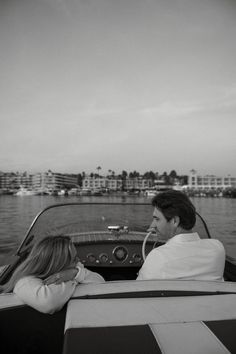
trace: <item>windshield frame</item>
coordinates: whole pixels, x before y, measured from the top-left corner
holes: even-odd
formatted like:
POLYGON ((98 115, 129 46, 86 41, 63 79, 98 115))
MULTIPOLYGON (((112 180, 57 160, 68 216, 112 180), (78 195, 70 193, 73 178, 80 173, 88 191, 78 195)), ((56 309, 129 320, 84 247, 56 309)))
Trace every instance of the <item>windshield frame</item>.
MULTIPOLYGON (((66 203, 63 203, 53 204, 46 207, 42 210, 36 215, 27 231, 25 236, 22 240, 19 246, 16 251, 16 256, 19 256, 29 248, 33 239, 31 235, 31 232, 37 222, 41 216, 47 212, 48 210, 67 206, 88 206, 90 205, 105 206, 109 205, 114 206, 136 206, 138 205, 151 207, 150 203, 146 203, 142 202, 140 203, 134 202, 136 203, 126 202, 91 202, 70 202, 66 203)), ((199 218, 203 225, 207 236, 208 238, 212 238, 211 237, 209 230, 205 221, 201 215, 197 212, 196 213, 197 217, 199 218)))

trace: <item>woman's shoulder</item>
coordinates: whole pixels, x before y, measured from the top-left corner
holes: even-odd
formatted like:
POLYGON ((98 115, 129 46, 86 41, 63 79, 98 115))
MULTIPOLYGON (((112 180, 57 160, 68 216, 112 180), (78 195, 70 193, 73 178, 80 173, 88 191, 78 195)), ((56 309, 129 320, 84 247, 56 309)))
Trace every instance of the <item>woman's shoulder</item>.
POLYGON ((25 276, 19 279, 16 283, 14 289, 18 288, 22 286, 26 286, 28 284, 41 284, 43 283, 42 279, 36 277, 31 275, 27 276, 25 276))

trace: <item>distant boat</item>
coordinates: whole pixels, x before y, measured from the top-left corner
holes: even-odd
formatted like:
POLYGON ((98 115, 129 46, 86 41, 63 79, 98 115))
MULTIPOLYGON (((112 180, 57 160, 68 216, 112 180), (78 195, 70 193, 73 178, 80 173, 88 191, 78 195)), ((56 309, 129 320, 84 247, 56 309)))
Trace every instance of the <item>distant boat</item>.
POLYGON ((68 190, 68 195, 71 196, 76 196, 80 194, 80 189, 78 188, 70 188, 72 189, 68 190))
POLYGON ((139 195, 140 194, 140 190, 131 189, 127 191, 127 194, 130 195, 139 195))
POLYGON ((27 196, 36 195, 37 193, 37 191, 30 189, 24 188, 26 187, 22 187, 13 195, 18 196, 27 196))
POLYGON ((88 188, 83 188, 81 191, 81 195, 91 195, 92 194, 92 190, 88 188))
POLYGON ((149 197, 153 197, 157 195, 158 191, 156 190, 146 190, 144 194, 145 194, 145 196, 149 197))
POLYGON ((66 195, 66 191, 63 189, 62 189, 58 191, 58 196, 65 196, 66 195))
POLYGON ((95 189, 91 191, 91 194, 94 196, 102 196, 103 194, 101 189, 95 189))

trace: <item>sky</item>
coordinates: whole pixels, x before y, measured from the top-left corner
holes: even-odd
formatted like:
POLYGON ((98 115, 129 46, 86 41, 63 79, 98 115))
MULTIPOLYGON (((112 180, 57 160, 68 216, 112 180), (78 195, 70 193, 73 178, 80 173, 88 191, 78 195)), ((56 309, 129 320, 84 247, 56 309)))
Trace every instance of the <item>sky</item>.
POLYGON ((236 176, 236 31, 236 2, 231 0, 35 0, 0 0, 0 171, 44 172, 50 169, 55 172, 67 173, 96 172, 96 167, 101 166, 100 174, 107 174, 109 169, 119 173, 123 170, 145 172, 150 170, 161 173, 175 169, 178 174, 188 174, 191 169, 197 170, 199 174, 231 175, 236 176))

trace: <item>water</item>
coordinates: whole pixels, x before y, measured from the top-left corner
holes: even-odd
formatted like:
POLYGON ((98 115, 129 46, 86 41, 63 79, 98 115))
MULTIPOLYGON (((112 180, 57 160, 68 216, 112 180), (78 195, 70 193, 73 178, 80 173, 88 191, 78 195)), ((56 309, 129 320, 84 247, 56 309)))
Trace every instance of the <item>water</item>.
MULTIPOLYGON (((35 216, 45 207, 52 204, 59 204, 65 202, 74 202, 81 201, 86 202, 90 201, 101 202, 119 202, 123 201, 130 202, 151 202, 150 198, 134 196, 116 196, 94 197, 64 197, 42 196, 29 196, 21 197, 2 195, 0 198, 0 254, 18 244, 23 239, 35 216)), ((192 200, 197 210, 204 218, 207 224, 212 237, 220 239, 224 244, 227 250, 227 253, 236 258, 236 199, 222 198, 193 198, 192 200)))
POLYGON ((204 218, 208 226, 212 238, 216 238, 222 241, 226 249, 228 255, 236 258, 236 199, 226 198, 193 198, 192 200, 197 210, 204 218))

